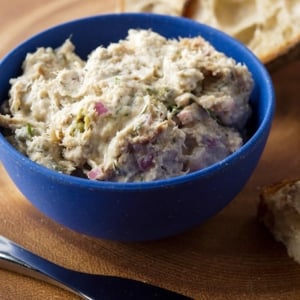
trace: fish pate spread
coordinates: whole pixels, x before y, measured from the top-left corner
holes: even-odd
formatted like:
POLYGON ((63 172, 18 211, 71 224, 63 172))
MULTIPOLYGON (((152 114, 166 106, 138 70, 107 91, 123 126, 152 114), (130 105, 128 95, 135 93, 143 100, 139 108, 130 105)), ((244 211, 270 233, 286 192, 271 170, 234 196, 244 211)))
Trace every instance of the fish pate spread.
POLYGON ((32 160, 49 168, 68 174, 82 176, 94 180, 129 182, 138 181, 149 181, 173 177, 204 168, 223 159, 241 147, 243 143, 242 132, 251 113, 249 102, 250 95, 253 88, 253 79, 246 66, 219 52, 202 37, 173 39, 167 39, 153 31, 131 29, 125 39, 104 47, 100 46, 91 52, 86 61, 82 60, 75 52, 75 47, 68 38, 58 49, 46 48, 38 48, 36 52, 27 54, 23 67, 22 75, 10 80, 11 86, 8 100, 4 103, 0 117, 0 126, 10 128, 9 140, 22 152, 32 160))

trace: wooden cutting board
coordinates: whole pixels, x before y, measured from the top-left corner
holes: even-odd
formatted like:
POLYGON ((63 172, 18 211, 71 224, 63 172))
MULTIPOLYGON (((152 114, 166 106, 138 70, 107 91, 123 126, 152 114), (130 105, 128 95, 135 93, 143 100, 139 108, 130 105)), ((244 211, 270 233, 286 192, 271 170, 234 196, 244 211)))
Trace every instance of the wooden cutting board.
MULTIPOLYGON (((268 232, 255 220, 259 193, 262 186, 282 179, 300 177, 300 118, 299 96, 300 92, 300 61, 296 61, 272 74, 277 96, 277 109, 270 137, 262 158, 255 172, 242 192, 220 213, 205 223, 179 236, 160 241, 143 243, 120 243, 90 238, 71 231, 56 224, 37 211, 17 190, 0 164, 0 234, 6 236, 42 256, 66 267, 86 272, 119 275, 144 281, 173 290, 197 299, 251 299, 255 300, 288 299, 300 299, 300 266, 290 259, 282 245, 274 241, 268 232)), ((45 28, 64 21, 79 17, 114 11, 114 1, 88 0, 33 0, 27 1, 19 0, 1 1, 0 18, 0 57, 24 39, 45 28)), ((30 299, 78 299, 69 293, 41 282, 5 271, 0 270, 0 299, 26 300, 30 299)))

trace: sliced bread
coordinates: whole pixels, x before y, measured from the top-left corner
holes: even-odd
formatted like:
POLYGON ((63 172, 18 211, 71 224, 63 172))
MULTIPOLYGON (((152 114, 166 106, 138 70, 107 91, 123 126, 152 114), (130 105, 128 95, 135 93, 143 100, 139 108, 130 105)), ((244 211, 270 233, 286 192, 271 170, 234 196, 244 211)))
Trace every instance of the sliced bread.
POLYGON ((281 65, 290 60, 300 57, 300 0, 196 0, 118 0, 118 10, 122 12, 149 12, 185 16, 219 29, 238 39, 250 48, 264 64, 268 64, 270 67, 274 66, 281 65))

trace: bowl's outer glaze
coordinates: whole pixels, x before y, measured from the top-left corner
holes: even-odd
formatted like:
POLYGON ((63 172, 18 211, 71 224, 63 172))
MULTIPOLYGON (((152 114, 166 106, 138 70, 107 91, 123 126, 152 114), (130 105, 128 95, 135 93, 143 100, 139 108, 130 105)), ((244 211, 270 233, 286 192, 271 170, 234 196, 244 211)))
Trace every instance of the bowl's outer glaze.
POLYGON ((272 83, 263 65, 241 44, 223 33, 190 20, 151 14, 113 14, 96 16, 74 21, 49 29, 24 42, 7 55, 0 63, 0 104, 7 98, 10 78, 15 77, 21 72, 20 66, 25 57, 26 53, 35 51, 37 47, 45 46, 58 47, 70 36, 76 47, 76 52, 84 58, 95 48, 101 44, 105 46, 126 36, 128 28, 150 28, 169 38, 201 35, 209 41, 219 50, 241 62, 245 62, 252 73, 256 83, 251 102, 254 112, 251 122, 252 136, 240 150, 222 161, 208 168, 184 176, 166 180, 146 183, 127 183, 97 182, 57 173, 34 163, 14 149, 0 133, 0 159, 8 173, 17 186, 33 205, 50 218, 78 232, 101 238, 123 241, 151 240, 171 236, 189 229, 215 214, 230 202, 241 190, 256 166, 263 150, 269 133, 274 111, 274 93, 272 83))

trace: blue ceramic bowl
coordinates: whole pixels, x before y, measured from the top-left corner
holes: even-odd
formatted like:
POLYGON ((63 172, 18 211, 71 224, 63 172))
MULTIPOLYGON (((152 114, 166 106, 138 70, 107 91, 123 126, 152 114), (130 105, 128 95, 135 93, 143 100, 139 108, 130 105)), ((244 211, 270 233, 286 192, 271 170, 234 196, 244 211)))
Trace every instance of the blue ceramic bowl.
POLYGON ((94 237, 122 241, 137 241, 157 239, 174 235, 189 229, 214 215, 227 205, 241 190, 256 167, 268 137, 274 110, 274 96, 272 83, 264 67, 253 54, 237 41, 219 31, 184 18, 145 14, 113 14, 95 16, 72 21, 49 29, 32 37, 18 46, 2 59, 0 66, 0 104, 8 98, 9 79, 20 74, 20 67, 26 53, 35 51, 37 47, 44 46, 58 47, 71 35, 78 54, 84 58, 95 48, 101 44, 105 46, 126 36, 129 28, 150 28, 169 38, 190 37, 201 35, 209 41, 219 50, 241 62, 245 63, 252 73, 255 81, 255 89, 250 99, 254 114, 249 124, 250 138, 238 151, 225 159, 207 168, 187 175, 160 181, 133 183, 99 182, 65 175, 48 169, 33 162, 19 152, 0 134, 0 159, 14 183, 33 205, 50 218, 74 230, 94 237))

